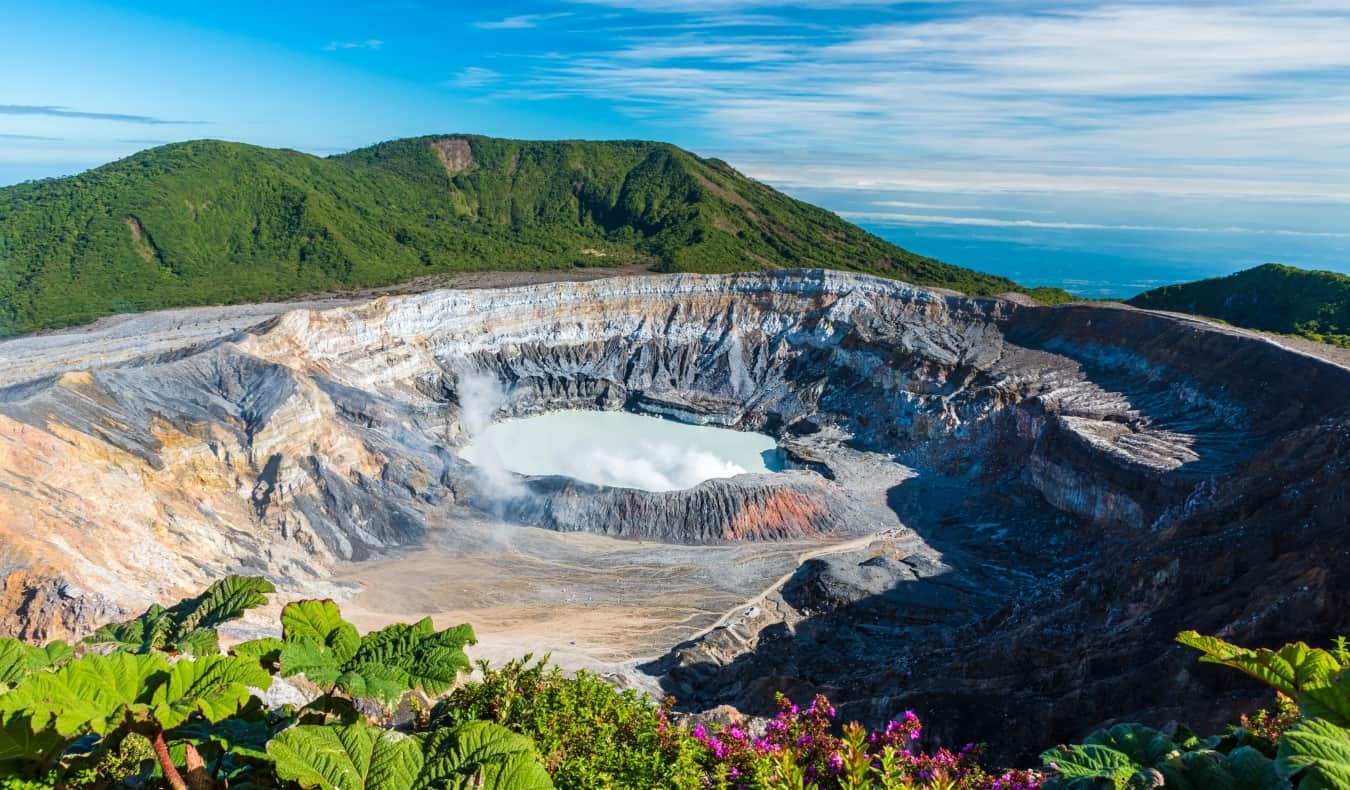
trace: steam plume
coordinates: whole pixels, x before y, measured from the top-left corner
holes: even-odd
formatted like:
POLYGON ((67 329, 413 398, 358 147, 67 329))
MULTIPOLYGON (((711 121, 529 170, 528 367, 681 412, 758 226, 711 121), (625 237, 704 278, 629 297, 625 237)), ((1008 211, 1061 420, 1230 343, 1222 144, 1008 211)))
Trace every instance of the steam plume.
POLYGON ((507 470, 495 446, 489 441, 475 442, 482 436, 497 414, 508 402, 507 396, 497 377, 477 371, 460 374, 456 388, 460 409, 460 426, 468 441, 480 446, 473 461, 480 493, 493 502, 506 502, 526 495, 527 489, 514 473, 507 470))

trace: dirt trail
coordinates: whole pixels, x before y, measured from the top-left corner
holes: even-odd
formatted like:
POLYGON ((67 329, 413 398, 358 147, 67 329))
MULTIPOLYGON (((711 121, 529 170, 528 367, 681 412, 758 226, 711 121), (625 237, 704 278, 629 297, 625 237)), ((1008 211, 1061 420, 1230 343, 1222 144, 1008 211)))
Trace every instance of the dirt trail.
MULTIPOLYGON (((794 567, 752 598, 727 611, 713 624, 689 637, 687 641, 693 641, 701 638, 721 627, 748 609, 762 604, 767 597, 782 588, 797 572, 797 567, 794 567)), ((824 546, 797 555, 797 566, 815 558, 867 548, 876 541, 878 534, 871 534, 848 541, 824 546)), ((642 660, 654 660, 660 656, 653 656, 642 660)))

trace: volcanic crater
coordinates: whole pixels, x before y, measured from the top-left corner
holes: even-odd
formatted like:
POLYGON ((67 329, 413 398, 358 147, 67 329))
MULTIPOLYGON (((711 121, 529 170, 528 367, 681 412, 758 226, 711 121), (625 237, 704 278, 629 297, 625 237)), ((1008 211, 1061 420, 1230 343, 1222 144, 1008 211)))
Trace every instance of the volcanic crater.
POLYGON ((399 296, 307 309, 173 311, 0 344, 0 621, 0 632, 37 639, 81 634, 104 620, 195 589, 226 572, 266 573, 293 596, 323 594, 346 598, 366 626, 417 613, 472 620, 491 656, 551 650, 564 664, 598 666, 620 681, 674 694, 692 712, 729 704, 751 715, 771 712, 774 692, 830 694, 846 716, 875 723, 906 707, 940 715, 939 740, 983 740, 1010 760, 1118 716, 1163 724, 1186 693, 1220 695, 1213 724, 1257 698, 1258 690, 1198 667, 1169 640, 1187 627, 1254 644, 1347 628, 1347 551, 1338 547, 1350 516, 1350 370, 1250 333, 1108 304, 1043 307, 1000 298, 972 298, 861 275, 810 270, 720 276, 670 275, 399 296), (600 486, 562 477, 490 476, 458 456, 480 418, 466 393, 482 379, 501 390, 488 417, 523 417, 561 409, 621 410, 772 435, 787 458, 787 471, 711 480, 674 492, 600 486))

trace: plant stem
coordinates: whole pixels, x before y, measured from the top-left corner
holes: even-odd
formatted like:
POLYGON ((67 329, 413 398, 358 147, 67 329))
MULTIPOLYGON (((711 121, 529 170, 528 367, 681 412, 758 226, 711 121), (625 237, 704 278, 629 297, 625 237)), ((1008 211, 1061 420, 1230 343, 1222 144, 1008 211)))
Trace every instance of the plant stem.
POLYGON ((207 772, 204 761, 194 744, 185 744, 185 764, 187 775, 186 780, 191 790, 213 790, 215 783, 212 778, 207 772))
POLYGON ((173 763, 162 731, 157 731, 152 741, 152 746, 157 758, 166 781, 172 790, 188 790, 188 786, 173 763))

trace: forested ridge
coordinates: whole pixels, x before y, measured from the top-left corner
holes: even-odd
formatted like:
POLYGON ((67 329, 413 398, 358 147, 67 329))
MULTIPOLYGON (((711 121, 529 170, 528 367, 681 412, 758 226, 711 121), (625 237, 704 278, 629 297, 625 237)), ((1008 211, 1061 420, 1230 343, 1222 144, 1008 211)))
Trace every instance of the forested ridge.
MULTIPOLYGON (((426 274, 476 270, 530 270, 644 264, 663 271, 722 272, 787 267, 843 268, 982 295, 1020 289, 1016 283, 910 253, 819 209, 745 177, 720 160, 704 159, 670 145, 650 142, 527 142, 468 136, 400 139, 329 158, 235 143, 205 140, 161 146, 72 177, 25 183, 0 190, 0 336, 81 323, 112 313, 191 305, 256 301, 387 285, 426 274)), ((1061 295, 1038 290, 1041 299, 1061 295)))

